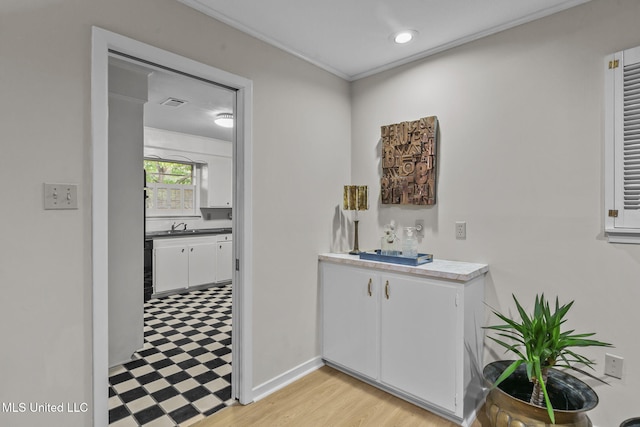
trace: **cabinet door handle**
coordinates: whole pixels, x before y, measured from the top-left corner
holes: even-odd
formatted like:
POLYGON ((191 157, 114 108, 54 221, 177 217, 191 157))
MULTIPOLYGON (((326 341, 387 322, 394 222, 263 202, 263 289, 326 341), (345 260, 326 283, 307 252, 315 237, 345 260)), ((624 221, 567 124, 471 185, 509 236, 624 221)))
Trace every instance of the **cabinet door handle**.
POLYGON ((370 277, 368 284, 368 294, 371 298, 372 294, 372 280, 370 277))
POLYGON ((194 249, 192 248, 190 248, 190 250, 192 253, 194 249))
POLYGON ((183 253, 184 253, 185 249, 184 248, 180 251, 183 253))
POLYGON ((389 299, 390 295, 389 290, 389 282, 387 279, 385 286, 385 291, 386 299, 389 299))

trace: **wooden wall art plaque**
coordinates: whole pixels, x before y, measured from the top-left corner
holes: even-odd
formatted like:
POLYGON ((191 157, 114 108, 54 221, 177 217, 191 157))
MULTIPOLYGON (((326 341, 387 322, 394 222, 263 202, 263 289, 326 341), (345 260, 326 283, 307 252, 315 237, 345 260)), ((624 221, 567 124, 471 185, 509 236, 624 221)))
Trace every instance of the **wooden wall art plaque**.
POLYGON ((436 166, 437 132, 438 124, 436 115, 413 121, 383 126, 381 128, 382 146, 382 165, 381 194, 382 204, 421 205, 434 205, 436 201, 436 166))

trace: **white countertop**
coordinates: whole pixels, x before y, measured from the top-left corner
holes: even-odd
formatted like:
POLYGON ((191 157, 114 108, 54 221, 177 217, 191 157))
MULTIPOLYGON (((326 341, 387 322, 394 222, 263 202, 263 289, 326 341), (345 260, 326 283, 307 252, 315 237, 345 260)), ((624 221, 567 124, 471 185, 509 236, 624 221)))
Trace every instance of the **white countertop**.
POLYGON ((393 272, 408 273, 421 276, 440 278, 465 282, 488 272, 489 268, 487 264, 465 262, 436 259, 429 263, 423 264, 419 266, 412 266, 360 259, 358 255, 353 255, 341 253, 327 253, 319 255, 319 260, 324 261, 388 271, 393 272))

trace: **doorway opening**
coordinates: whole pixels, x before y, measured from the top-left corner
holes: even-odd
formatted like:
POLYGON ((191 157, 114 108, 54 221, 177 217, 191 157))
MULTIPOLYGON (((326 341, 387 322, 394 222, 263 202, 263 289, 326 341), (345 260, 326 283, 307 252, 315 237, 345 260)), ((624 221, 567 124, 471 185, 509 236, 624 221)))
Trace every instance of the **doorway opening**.
POLYGON ((114 51, 150 64, 157 64, 204 81, 214 82, 237 92, 235 134, 236 142, 233 146, 233 179, 234 183, 232 224, 234 239, 232 254, 234 268, 232 272, 233 351, 232 396, 243 404, 252 402, 251 381, 251 308, 251 246, 251 114, 252 86, 251 81, 125 37, 94 27, 93 32, 92 71, 92 139, 93 159, 92 164, 93 274, 93 415, 95 426, 108 426, 109 304, 109 275, 110 255, 114 249, 109 233, 109 148, 109 100, 109 55, 114 51))
MULTIPOLYGON (((119 163, 109 171, 123 175, 121 152, 130 158, 143 155, 144 177, 144 296, 143 318, 137 315, 142 308, 139 284, 142 278, 137 268, 133 274, 110 281, 109 288, 109 425, 145 425, 152 422, 170 425, 190 425, 233 403, 231 386, 232 366, 232 322, 233 234, 232 230, 234 126, 219 126, 215 121, 217 116, 236 117, 236 90, 112 51, 109 59, 110 127, 114 134, 110 144, 116 146, 117 154, 110 150, 110 160, 119 163), (127 139, 123 148, 120 139, 127 139)), ((114 196, 122 182, 119 178, 110 178, 112 201, 118 204, 141 201, 139 197, 114 196)), ((136 219, 119 217, 109 228, 132 230, 137 224, 122 224, 136 219)), ((130 236, 113 237, 112 244, 134 246, 140 241, 130 236)), ((127 264, 134 262, 135 256, 122 255, 120 250, 109 260, 120 265, 119 257, 125 256, 127 264)))

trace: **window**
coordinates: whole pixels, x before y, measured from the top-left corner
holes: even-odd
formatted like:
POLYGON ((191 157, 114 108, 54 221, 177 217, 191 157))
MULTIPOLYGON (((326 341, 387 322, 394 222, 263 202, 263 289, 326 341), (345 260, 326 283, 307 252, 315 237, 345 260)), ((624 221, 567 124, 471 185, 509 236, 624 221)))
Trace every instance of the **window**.
POLYGON ((625 243, 640 243, 640 46, 616 53, 606 59, 605 82, 605 105, 605 231, 610 242, 625 243))
POLYGON ((144 166, 146 175, 147 189, 146 210, 147 216, 181 216, 196 215, 196 164, 149 159, 144 159, 144 166))

